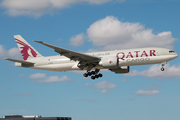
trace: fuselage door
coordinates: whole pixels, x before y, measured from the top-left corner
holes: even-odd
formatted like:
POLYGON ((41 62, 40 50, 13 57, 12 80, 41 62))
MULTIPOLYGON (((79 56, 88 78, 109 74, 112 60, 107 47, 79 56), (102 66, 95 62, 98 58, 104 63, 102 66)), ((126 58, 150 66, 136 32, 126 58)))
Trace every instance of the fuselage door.
POLYGON ((158 49, 156 53, 158 57, 159 56, 161 55, 161 51, 159 50, 158 49))

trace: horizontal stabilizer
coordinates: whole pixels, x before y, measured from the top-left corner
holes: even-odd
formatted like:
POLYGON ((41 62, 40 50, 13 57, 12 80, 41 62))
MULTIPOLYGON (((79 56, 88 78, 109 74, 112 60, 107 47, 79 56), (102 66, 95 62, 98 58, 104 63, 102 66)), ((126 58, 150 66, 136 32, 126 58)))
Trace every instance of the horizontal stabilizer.
POLYGON ((36 64, 31 62, 26 61, 13 59, 7 58, 3 58, 4 60, 8 60, 9 61, 21 63, 26 64, 36 64))

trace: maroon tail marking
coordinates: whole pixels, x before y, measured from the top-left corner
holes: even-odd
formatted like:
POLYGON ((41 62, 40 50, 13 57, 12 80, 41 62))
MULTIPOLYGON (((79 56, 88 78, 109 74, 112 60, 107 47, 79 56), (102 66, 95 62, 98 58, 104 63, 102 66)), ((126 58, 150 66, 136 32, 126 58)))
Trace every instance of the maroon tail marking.
POLYGON ((30 55, 28 53, 29 48, 31 51, 31 55, 32 53, 33 57, 36 57, 37 55, 37 53, 29 46, 23 42, 17 39, 15 39, 17 43, 25 47, 19 47, 22 49, 21 52, 22 55, 24 60, 27 60, 30 55))

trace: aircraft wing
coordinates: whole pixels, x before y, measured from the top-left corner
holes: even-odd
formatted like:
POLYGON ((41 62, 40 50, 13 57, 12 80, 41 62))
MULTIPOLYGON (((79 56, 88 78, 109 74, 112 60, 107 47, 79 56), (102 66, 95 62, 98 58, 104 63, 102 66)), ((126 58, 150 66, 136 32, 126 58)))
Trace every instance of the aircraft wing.
POLYGON ((13 59, 8 58, 4 58, 2 59, 14 62, 17 62, 25 64, 36 64, 31 62, 26 61, 13 59))
POLYGON ((45 43, 41 41, 34 41, 44 45, 49 47, 55 50, 55 52, 56 52, 64 56, 65 56, 70 59, 76 61, 76 60, 80 61, 93 62, 99 62, 100 60, 100 58, 98 57, 93 56, 77 52, 69 50, 55 46, 45 43))

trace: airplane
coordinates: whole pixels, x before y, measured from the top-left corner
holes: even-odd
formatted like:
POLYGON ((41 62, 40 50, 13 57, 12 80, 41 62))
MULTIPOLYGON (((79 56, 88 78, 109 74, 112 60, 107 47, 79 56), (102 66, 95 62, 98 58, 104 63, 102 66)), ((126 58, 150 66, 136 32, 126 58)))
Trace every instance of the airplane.
POLYGON ((128 49, 122 50, 106 51, 87 53, 83 53, 77 52, 59 47, 52 45, 46 43, 41 41, 34 41, 41 44, 51 48, 56 52, 60 54, 61 55, 44 57, 35 49, 24 39, 19 35, 14 35, 15 40, 18 46, 24 60, 19 60, 8 58, 4 58, 4 60, 8 60, 14 62, 15 62, 15 66, 42 70, 53 71, 63 71, 82 70, 86 70, 86 72, 82 75, 85 77, 91 76, 91 79, 95 79, 103 76, 100 72, 99 74, 100 69, 107 69, 111 71, 117 73, 115 74, 129 73, 130 69, 129 65, 130 66, 139 65, 158 64, 160 63, 162 64, 161 71, 165 71, 164 67, 167 62, 168 61, 172 60, 178 57, 178 54, 173 51, 173 50, 162 48, 154 48, 156 47, 146 48, 128 49))

